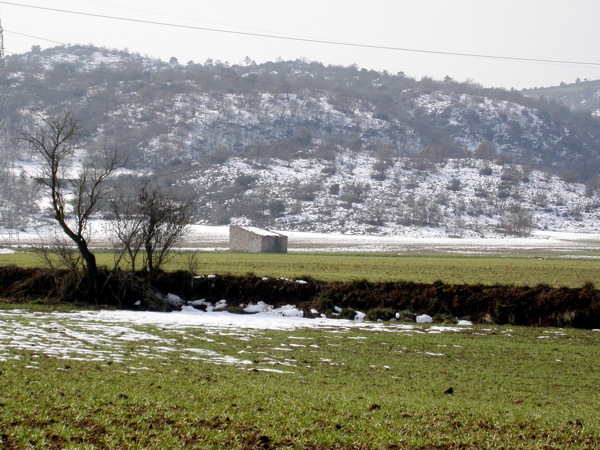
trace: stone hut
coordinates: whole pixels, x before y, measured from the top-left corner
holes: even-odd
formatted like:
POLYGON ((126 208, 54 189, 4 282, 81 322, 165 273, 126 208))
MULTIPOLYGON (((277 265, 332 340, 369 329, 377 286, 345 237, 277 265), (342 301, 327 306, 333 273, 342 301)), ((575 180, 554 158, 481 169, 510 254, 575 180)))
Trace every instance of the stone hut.
POLYGON ((230 226, 230 250, 234 252, 259 253, 287 253, 287 236, 279 233, 254 227, 236 226, 230 226))

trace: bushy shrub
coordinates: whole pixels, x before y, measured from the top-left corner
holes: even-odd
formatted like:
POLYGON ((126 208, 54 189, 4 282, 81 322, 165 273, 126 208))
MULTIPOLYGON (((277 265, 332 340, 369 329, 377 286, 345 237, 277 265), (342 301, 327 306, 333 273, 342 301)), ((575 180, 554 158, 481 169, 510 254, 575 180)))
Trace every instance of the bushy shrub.
POLYGON ((489 166, 484 166, 479 170, 479 174, 481 175, 488 176, 493 174, 493 169, 489 166))
POLYGON ((327 312, 333 311, 335 304, 333 298, 333 296, 332 291, 328 290, 321 294, 319 298, 319 302, 320 310, 327 312))
POLYGON ((364 197, 370 189, 370 185, 366 183, 350 183, 343 186, 341 197, 342 201, 350 203, 362 203, 364 197))
POLYGON ((396 310, 389 308, 373 308, 367 312, 366 319, 370 321, 388 321, 391 319, 396 317, 396 310))
POLYGON ((354 320, 355 317, 357 313, 357 311, 351 308, 343 308, 338 317, 338 318, 343 319, 354 320))
POLYGON ((452 178, 450 182, 448 183, 447 188, 448 190, 456 192, 461 190, 461 186, 462 184, 459 178, 452 178))

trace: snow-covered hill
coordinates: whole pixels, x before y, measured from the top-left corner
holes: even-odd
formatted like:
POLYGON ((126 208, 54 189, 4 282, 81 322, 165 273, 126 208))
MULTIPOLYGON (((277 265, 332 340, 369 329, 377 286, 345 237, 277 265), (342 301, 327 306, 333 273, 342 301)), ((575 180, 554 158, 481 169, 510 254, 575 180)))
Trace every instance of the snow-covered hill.
POLYGON ((600 80, 578 80, 573 84, 562 83, 558 86, 552 87, 531 89, 523 91, 524 95, 531 97, 544 97, 561 103, 573 109, 582 111, 587 114, 591 113, 593 116, 600 117, 600 80))
POLYGON ((589 192, 583 184, 564 182, 557 177, 537 170, 524 171, 520 166, 505 166, 474 159, 451 159, 442 163, 416 167, 412 159, 398 159, 391 162, 382 173, 373 171, 376 158, 346 153, 334 161, 321 161, 313 159, 299 159, 292 161, 270 160, 268 165, 261 165, 234 157, 221 165, 198 170, 198 178, 189 182, 193 185, 211 186, 206 193, 199 189, 200 216, 207 217, 204 223, 224 223, 251 224, 286 230, 297 230, 319 232, 344 232, 354 234, 471 237, 486 237, 510 234, 527 235, 533 230, 596 232, 600 229, 600 197, 589 192))
MULTIPOLYGON (((11 131, 0 159, 18 168, 36 165, 36 154, 15 138, 22 131, 35 132, 38 116, 55 117, 69 110, 87 133, 78 148, 93 153, 102 148, 117 148, 127 156, 127 164, 116 184, 132 187, 138 179, 154 178, 196 201, 196 222, 207 224, 244 223, 287 230, 404 235, 474 237, 507 234, 527 235, 533 230, 597 232, 600 155, 600 119, 543 98, 526 97, 515 91, 487 89, 473 83, 408 78, 402 74, 381 73, 353 67, 335 67, 302 60, 237 66, 211 61, 200 64, 157 61, 122 51, 75 46, 54 48, 5 58, 6 83, 0 109, 11 131)), ((4 217, 10 208, 23 216, 44 214, 27 175, 4 183, 0 204, 4 217)))

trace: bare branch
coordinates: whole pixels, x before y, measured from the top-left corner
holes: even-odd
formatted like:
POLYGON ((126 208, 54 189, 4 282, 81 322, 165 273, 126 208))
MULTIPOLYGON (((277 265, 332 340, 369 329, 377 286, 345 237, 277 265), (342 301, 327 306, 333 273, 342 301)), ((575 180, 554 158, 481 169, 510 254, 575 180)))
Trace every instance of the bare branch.
POLYGON ((96 294, 97 284, 97 269, 95 257, 88 247, 86 236, 90 219, 97 210, 100 201, 106 193, 106 180, 118 167, 121 160, 117 152, 105 153, 100 164, 84 164, 75 177, 68 175, 66 171, 75 155, 75 149, 71 144, 81 133, 77 122, 70 113, 66 113, 54 119, 40 118, 41 125, 37 134, 23 133, 21 139, 31 145, 41 157, 44 163, 37 179, 41 186, 48 191, 55 218, 65 234, 76 244, 86 265, 89 286, 96 294))

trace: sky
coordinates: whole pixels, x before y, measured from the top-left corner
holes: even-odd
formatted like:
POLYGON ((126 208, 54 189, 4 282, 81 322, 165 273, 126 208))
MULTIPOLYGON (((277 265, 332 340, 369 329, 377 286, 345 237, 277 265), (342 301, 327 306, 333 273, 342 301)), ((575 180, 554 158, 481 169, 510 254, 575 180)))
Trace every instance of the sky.
POLYGON ((522 88, 546 87, 588 79, 600 79, 600 0, 246 0, 52 0, 0 1, 0 18, 4 31, 5 55, 26 53, 35 45, 46 48, 62 44, 90 44, 111 49, 127 50, 167 61, 174 56, 182 64, 189 62, 204 63, 207 59, 241 65, 247 56, 256 62, 303 59, 334 65, 356 65, 361 68, 404 74, 419 79, 425 76, 440 79, 449 76, 458 82, 473 81, 487 87, 522 88))

